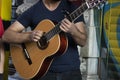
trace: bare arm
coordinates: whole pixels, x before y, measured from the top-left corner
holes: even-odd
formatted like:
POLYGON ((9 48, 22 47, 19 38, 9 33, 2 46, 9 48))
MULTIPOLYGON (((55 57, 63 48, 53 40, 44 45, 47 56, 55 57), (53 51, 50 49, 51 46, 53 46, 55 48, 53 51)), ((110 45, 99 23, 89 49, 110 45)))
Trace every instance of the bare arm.
POLYGON ((29 33, 27 34, 21 32, 24 30, 24 27, 17 21, 15 22, 4 32, 3 37, 2 36, 3 41, 10 43, 20 43, 24 42, 29 41, 29 33))
POLYGON ((13 23, 4 33, 3 38, 2 36, 3 41, 10 43, 20 43, 32 41, 38 41, 39 40, 41 35, 42 35, 42 32, 41 31, 37 31, 25 32, 21 32, 25 29, 24 26, 17 21, 13 23))
POLYGON ((83 46, 86 44, 87 38, 87 33, 85 28, 85 24, 82 22, 75 23, 75 24, 66 19, 65 19, 62 21, 61 28, 64 32, 70 33, 75 41, 78 45, 83 46))

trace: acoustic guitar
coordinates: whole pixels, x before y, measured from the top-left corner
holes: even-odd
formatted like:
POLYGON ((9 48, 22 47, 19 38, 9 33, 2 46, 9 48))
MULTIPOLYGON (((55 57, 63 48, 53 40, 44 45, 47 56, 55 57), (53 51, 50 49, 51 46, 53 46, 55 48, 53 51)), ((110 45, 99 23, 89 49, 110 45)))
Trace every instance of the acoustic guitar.
MULTIPOLYGON (((68 45, 68 41, 66 36, 61 30, 59 26, 60 26, 60 23, 59 23, 55 25, 54 24, 51 20, 46 19, 42 21, 36 26, 35 30, 41 30, 45 32, 45 33, 42 37, 38 42, 29 42, 21 44, 11 44, 10 47, 11 56, 13 63, 15 67, 15 68, 22 78, 23 77, 25 79, 31 79, 38 80, 36 79, 40 78, 46 74, 52 62, 56 56, 59 56, 64 54, 67 49, 68 45)), ((67 18, 71 21, 73 21, 77 19, 79 17, 87 10, 92 8, 96 6, 98 6, 106 2, 104 1, 106 0, 91 0, 93 1, 88 1, 84 3, 80 6, 74 11, 70 14, 68 14, 67 18)))

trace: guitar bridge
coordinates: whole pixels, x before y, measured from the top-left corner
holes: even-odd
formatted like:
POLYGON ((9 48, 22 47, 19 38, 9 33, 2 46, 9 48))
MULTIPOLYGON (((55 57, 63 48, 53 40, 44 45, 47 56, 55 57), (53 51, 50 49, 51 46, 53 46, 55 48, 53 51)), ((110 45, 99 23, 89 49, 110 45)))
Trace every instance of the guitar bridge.
POLYGON ((32 63, 30 56, 28 52, 24 43, 22 45, 23 51, 25 58, 30 66, 32 63))

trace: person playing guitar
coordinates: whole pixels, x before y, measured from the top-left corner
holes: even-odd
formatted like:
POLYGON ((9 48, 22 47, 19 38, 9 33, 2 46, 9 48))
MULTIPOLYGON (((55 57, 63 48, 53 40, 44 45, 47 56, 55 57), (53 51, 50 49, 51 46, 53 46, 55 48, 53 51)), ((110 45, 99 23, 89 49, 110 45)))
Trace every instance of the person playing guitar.
POLYGON ((73 5, 72 0, 39 0, 36 4, 31 7, 21 15, 17 18, 17 19, 5 32, 2 38, 5 42, 7 42, 11 44, 11 55, 13 58, 13 65, 14 63, 16 69, 21 76, 26 79, 32 79, 36 80, 40 78, 40 80, 82 80, 82 78, 80 70, 80 64, 78 48, 77 47, 78 45, 82 47, 85 46, 87 40, 87 36, 86 27, 84 21, 83 15, 82 15, 78 18, 74 20, 71 20, 71 19, 68 15, 78 7, 79 6, 74 4, 73 5), (25 32, 23 32, 25 28, 29 27, 30 26, 31 27, 31 31, 25 32), (54 24, 54 22, 56 22, 59 24, 54 24))

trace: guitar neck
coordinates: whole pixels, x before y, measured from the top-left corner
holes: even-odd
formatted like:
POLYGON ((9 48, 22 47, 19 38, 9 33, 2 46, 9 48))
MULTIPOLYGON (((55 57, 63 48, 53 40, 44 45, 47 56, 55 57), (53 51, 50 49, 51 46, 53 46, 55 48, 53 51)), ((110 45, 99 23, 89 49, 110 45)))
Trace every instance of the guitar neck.
POLYGON ((87 10, 89 9, 89 5, 88 7, 87 3, 88 2, 84 3, 75 10, 70 14, 68 15, 68 19, 72 22, 73 22, 79 17, 87 10))
MULTIPOLYGON (((88 2, 84 3, 70 14, 67 16, 67 20, 68 18, 72 23, 74 21, 84 13, 82 12, 84 12, 89 9, 89 5, 88 7, 87 3, 88 2)), ((45 35, 48 42, 54 35, 55 35, 61 32, 61 30, 59 26, 60 26, 60 23, 58 23, 54 28, 47 33, 45 35)))

